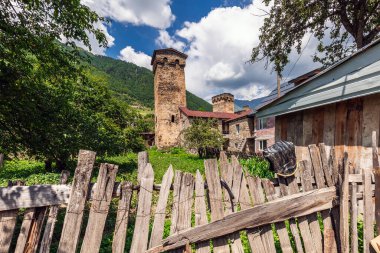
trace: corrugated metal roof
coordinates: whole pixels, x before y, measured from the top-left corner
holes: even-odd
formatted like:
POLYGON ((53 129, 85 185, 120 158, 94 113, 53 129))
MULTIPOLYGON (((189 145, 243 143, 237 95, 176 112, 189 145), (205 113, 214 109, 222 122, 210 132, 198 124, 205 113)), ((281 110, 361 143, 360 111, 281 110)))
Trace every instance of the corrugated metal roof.
POLYGON ((269 117, 284 114, 328 104, 334 103, 356 97, 359 97, 380 92, 380 39, 379 39, 351 56, 346 58, 299 85, 282 97, 266 105, 259 109, 256 115, 258 117, 269 117))

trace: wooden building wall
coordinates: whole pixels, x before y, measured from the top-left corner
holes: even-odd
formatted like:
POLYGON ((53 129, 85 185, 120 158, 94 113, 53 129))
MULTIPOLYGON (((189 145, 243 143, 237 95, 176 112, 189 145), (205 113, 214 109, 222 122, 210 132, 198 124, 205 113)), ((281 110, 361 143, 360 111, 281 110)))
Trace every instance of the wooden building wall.
POLYGON ((344 152, 348 152, 349 158, 355 168, 372 168, 372 131, 377 131, 377 140, 379 140, 380 118, 380 94, 376 94, 318 107, 276 117, 275 137, 276 141, 281 140, 287 140, 295 143, 297 156, 301 159, 311 160, 308 156, 307 147, 310 144, 325 143, 328 148, 329 153, 331 146, 335 146, 337 158, 343 158, 344 152))

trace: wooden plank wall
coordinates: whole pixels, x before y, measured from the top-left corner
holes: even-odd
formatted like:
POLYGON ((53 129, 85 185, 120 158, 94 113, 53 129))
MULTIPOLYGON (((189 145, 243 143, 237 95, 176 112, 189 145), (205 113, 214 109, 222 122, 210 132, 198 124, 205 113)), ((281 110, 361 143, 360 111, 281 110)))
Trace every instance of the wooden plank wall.
MULTIPOLYGON (((307 146, 311 144, 325 143, 327 154, 330 154, 331 147, 335 145, 336 157, 338 161, 342 161, 344 152, 348 152, 349 162, 353 165, 352 169, 372 168, 372 132, 376 131, 378 140, 380 129, 380 93, 368 96, 349 100, 289 114, 277 116, 275 131, 276 141, 281 140, 287 140, 295 143, 297 156, 299 160, 310 160, 307 146)), ((354 174, 354 171, 349 172, 354 174)))

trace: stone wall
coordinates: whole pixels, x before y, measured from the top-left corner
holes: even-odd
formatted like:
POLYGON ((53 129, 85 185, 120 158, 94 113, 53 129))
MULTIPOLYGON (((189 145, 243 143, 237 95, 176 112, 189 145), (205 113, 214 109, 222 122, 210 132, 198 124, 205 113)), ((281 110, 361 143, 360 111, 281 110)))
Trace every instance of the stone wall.
POLYGON ((234 97, 232 94, 228 93, 222 93, 224 94, 217 95, 213 97, 212 96, 213 112, 219 112, 234 113, 234 97))
MULTIPOLYGON (((229 122, 229 135, 228 133, 229 141, 229 145, 228 150, 231 151, 238 151, 239 144, 246 139, 251 137, 254 129, 253 119, 245 117, 245 118, 240 119, 232 121, 229 122), (239 125, 240 130, 238 133, 237 127, 239 125)), ((254 147, 247 145, 245 151, 248 152, 252 152, 255 151, 251 149, 254 147)))
POLYGON ((186 98, 185 75, 184 70, 186 57, 169 49, 167 50, 159 50, 155 54, 153 59, 154 81, 155 111, 155 144, 159 149, 163 149, 178 146, 179 142, 179 135, 182 129, 179 108, 181 106, 186 106, 186 98))

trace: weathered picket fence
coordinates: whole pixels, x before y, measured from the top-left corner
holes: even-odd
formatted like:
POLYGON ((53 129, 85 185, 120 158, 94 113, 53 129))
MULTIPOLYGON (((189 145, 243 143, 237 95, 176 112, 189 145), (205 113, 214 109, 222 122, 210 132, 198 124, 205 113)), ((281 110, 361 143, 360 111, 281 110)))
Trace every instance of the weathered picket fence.
MULTIPOLYGON (((276 252, 275 234, 282 252, 358 252, 358 219, 363 219, 364 225, 363 248, 365 253, 370 251, 369 241, 374 237, 375 205, 373 201, 374 189, 378 195, 379 187, 375 188, 374 181, 378 173, 373 174, 371 169, 358 170, 359 174, 349 174, 350 166, 349 159, 346 155, 344 161, 336 161, 333 148, 328 156, 324 144, 309 145, 310 161, 300 161, 296 175, 288 178, 263 179, 246 174, 234 155, 229 161, 226 155, 222 152, 219 162, 215 159, 205 160, 205 180, 199 171, 194 175, 169 168, 165 174, 160 185, 154 185, 154 171, 148 160, 146 153, 139 153, 138 176, 139 185, 134 186, 129 182, 115 183, 118 166, 110 164, 101 164, 96 184, 89 184, 95 161, 95 153, 90 151, 80 151, 77 166, 72 184, 66 186, 67 174, 62 174, 61 185, 11 186, 0 189, 0 252, 8 252, 13 238, 19 209, 26 208, 14 252, 49 252, 59 208, 66 207, 66 213, 57 252, 66 253, 76 252, 81 231, 84 210, 87 201, 92 202, 80 252, 98 252, 101 244, 103 232, 112 198, 119 198, 112 248, 113 252, 124 252, 129 216, 135 214, 135 226, 130 252, 191 252, 194 248, 196 253, 210 252, 212 247, 214 252, 244 252, 240 231, 246 231, 251 252, 276 252), (137 210, 132 214, 130 207, 133 190, 138 192, 137 210), (171 220, 170 236, 163 239, 165 222, 171 220), (152 207, 152 196, 154 191, 159 191, 158 203, 152 207), (168 206, 169 195, 172 194, 172 205, 168 206), (150 230, 150 223, 153 219, 153 225, 150 230), (171 215, 166 212, 169 207, 171 215)), ((374 168, 378 168, 378 158, 373 160, 374 168)), ((378 154, 374 146, 374 154, 378 154)))

